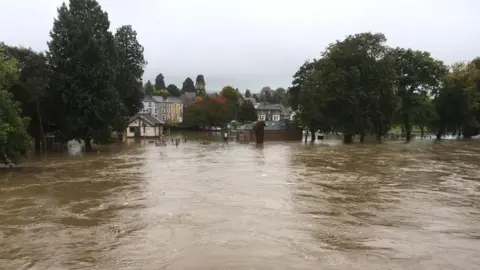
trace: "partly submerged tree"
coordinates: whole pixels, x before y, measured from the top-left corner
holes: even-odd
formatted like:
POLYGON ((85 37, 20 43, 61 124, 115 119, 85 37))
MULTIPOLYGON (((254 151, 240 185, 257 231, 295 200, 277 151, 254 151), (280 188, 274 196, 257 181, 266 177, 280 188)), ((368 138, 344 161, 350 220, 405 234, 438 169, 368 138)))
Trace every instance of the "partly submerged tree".
POLYGON ((26 155, 30 145, 29 140, 30 140, 26 129, 28 125, 28 118, 22 118, 20 115, 21 111, 17 103, 12 100, 12 95, 6 90, 17 80, 19 70, 18 65, 18 61, 10 56, 5 54, 5 47, 1 45, 0 50, 0 162, 6 164, 18 162, 21 157, 26 155))
POLYGON ((53 28, 50 33, 51 39, 48 43, 47 57, 52 71, 52 75, 49 86, 55 93, 55 104, 62 113, 56 120, 65 140, 73 139, 84 140, 86 151, 92 151, 92 139, 99 142, 107 140, 110 136, 112 126, 117 120, 122 101, 115 86, 119 67, 118 58, 114 36, 109 30, 110 24, 107 13, 103 11, 98 2, 93 0, 70 1, 68 8, 65 2, 58 10, 58 16, 54 22, 53 28))

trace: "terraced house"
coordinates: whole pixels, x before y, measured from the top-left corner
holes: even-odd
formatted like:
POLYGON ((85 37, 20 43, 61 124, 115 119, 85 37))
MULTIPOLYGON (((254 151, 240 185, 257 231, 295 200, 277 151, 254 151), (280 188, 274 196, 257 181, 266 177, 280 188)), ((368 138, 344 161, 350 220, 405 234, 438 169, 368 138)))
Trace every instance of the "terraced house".
POLYGON ((167 96, 169 97, 159 96, 152 96, 156 103, 157 118, 169 124, 177 124, 183 122, 183 104, 181 99, 177 97, 173 97, 167 96))

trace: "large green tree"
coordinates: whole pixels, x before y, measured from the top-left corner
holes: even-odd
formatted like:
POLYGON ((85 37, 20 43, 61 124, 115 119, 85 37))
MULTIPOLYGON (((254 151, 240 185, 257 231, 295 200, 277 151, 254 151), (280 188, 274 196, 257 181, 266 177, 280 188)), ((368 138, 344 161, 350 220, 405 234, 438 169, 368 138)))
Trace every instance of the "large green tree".
POLYGON ((157 75, 155 79, 155 90, 165 90, 166 88, 166 83, 165 85, 164 77, 162 73, 161 73, 157 75))
POLYGON ((167 86, 167 90, 170 94, 172 96, 176 97, 180 97, 181 95, 181 93, 179 89, 176 85, 172 84, 171 84, 167 86))
POLYGON ((143 53, 144 53, 144 49, 137 39, 137 34, 129 24, 118 28, 115 34, 115 42, 118 55, 118 73, 116 79, 116 86, 120 98, 123 102, 122 106, 119 106, 119 113, 118 122, 116 128, 119 138, 123 138, 123 133, 127 126, 129 117, 135 115, 143 106, 142 101, 144 97, 144 94, 142 90, 142 77, 144 73, 144 68, 146 64, 143 53))
POLYGON ((107 140, 111 133, 111 127, 116 122, 119 115, 119 107, 123 103, 115 86, 117 73, 119 67, 118 58, 114 36, 109 30, 110 24, 107 13, 103 11, 98 2, 94 0, 76 0, 70 2, 68 8, 65 2, 58 10, 58 16, 54 22, 53 28, 50 33, 51 39, 48 43, 47 57, 52 73, 49 87, 55 92, 55 104, 62 113, 56 120, 66 140, 71 139, 84 140, 86 151, 92 151, 92 139, 99 142, 107 140))
POLYGON ((185 81, 183 83, 181 92, 184 93, 188 92, 195 93, 196 93, 196 89, 193 80, 189 77, 187 77, 185 81))
POLYGON ((255 109, 253 104, 249 101, 244 101, 246 102, 243 102, 238 111, 238 119, 236 120, 243 122, 256 121, 258 118, 258 116, 255 109))
POLYGON ((394 66, 396 70, 396 92, 400 100, 399 112, 401 119, 401 124, 403 125, 407 142, 411 140, 412 128, 415 125, 413 113, 415 104, 415 95, 420 94, 430 94, 437 91, 443 81, 447 70, 445 65, 440 61, 433 58, 429 52, 417 51, 411 49, 395 48, 389 53, 394 61, 394 66))
POLYGON ((394 81, 395 75, 392 59, 389 55, 384 34, 366 33, 347 36, 343 41, 338 41, 328 46, 320 59, 305 63, 295 75, 293 85, 289 90, 290 102, 294 108, 299 110, 298 116, 300 123, 309 128, 313 134, 316 129, 320 129, 325 132, 334 131, 342 132, 346 143, 352 142, 353 135, 359 135, 361 142, 367 134, 375 134, 378 140, 389 130, 393 119, 396 102, 394 92, 394 81))
POLYGON ((30 136, 34 138, 36 154, 43 154, 46 150, 46 145, 45 132, 52 133, 55 131, 55 127, 49 124, 49 120, 52 115, 61 113, 56 110, 55 104, 52 104, 47 87, 50 76, 50 70, 46 61, 44 54, 35 52, 30 49, 18 47, 9 47, 8 50, 11 55, 20 61, 22 67, 19 73, 18 79, 9 89, 13 96, 14 100, 20 102, 21 106, 22 116, 27 117, 31 119, 28 129, 30 136))
POLYGON ((145 93, 143 93, 147 96, 152 96, 155 89, 154 88, 150 80, 148 80, 145 85, 144 88, 145 93))
POLYGON ((18 104, 12 100, 12 95, 6 90, 17 80, 19 70, 18 65, 18 61, 10 56, 5 54, 5 47, 0 45, 0 162, 6 164, 18 162, 22 156, 26 156, 29 145, 29 137, 26 129, 28 125, 28 118, 24 118, 20 117, 21 111, 18 104))

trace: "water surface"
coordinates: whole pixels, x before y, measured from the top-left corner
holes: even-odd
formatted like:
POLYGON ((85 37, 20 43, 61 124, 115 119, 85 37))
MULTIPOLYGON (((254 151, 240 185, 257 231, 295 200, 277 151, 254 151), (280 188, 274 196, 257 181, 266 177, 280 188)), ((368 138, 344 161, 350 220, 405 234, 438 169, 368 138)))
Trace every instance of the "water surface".
POLYGON ((299 142, 281 143, 267 142, 263 147, 247 144, 213 142, 209 145, 201 145, 192 139, 185 144, 157 147, 146 142, 113 146, 89 155, 50 155, 46 161, 32 161, 23 167, 7 172, 0 172, 0 269, 356 269, 480 269, 480 144, 476 142, 447 142, 418 141, 407 145, 402 143, 342 145, 333 140, 306 146, 299 142))

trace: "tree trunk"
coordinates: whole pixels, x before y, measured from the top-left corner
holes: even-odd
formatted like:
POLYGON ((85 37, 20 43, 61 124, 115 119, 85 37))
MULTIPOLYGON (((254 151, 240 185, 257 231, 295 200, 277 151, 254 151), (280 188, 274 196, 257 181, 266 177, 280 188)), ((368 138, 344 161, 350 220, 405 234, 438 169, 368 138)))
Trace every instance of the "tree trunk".
POLYGON ((35 152, 36 155, 41 155, 41 142, 39 134, 37 134, 34 139, 35 140, 34 144, 35 152))
POLYGON ((358 139, 360 139, 360 143, 364 143, 365 139, 365 135, 363 132, 360 134, 360 138, 358 139))
POLYGON ((308 129, 305 129, 305 138, 304 139, 305 143, 307 143, 308 137, 308 132, 309 134, 308 129))
POLYGON ((353 142, 353 135, 351 134, 344 134, 344 140, 343 138, 344 143, 349 144, 353 142))
POLYGON ((43 127, 41 114, 40 109, 40 102, 38 96, 36 96, 36 110, 38 121, 39 128, 39 132, 41 143, 41 154, 44 155, 45 155, 46 151, 46 141, 44 132, 43 127))
POLYGON ((310 130, 311 138, 311 142, 314 142, 316 138, 315 134, 315 130, 313 129, 310 130))
POLYGON ((408 114, 404 114, 403 119, 405 130, 406 142, 410 142, 411 140, 411 134, 412 128, 410 123, 410 119, 408 114))
POLYGON ((382 136, 380 132, 377 132, 376 135, 376 140, 379 142, 383 141, 382 140, 382 136))
POLYGON ((91 140, 90 138, 86 138, 85 140, 84 138, 85 144, 85 151, 88 152, 93 152, 92 143, 91 145, 91 140))
POLYGON ((424 138, 424 126, 420 126, 421 136, 422 141, 424 138))

